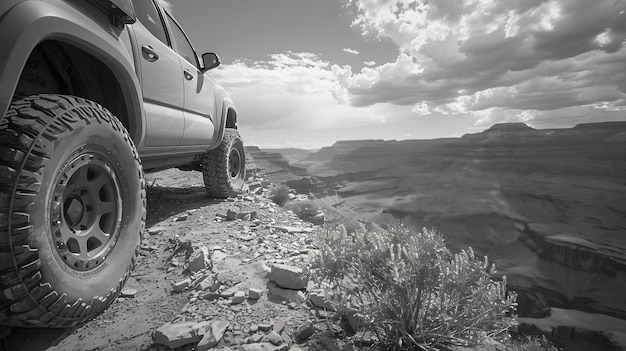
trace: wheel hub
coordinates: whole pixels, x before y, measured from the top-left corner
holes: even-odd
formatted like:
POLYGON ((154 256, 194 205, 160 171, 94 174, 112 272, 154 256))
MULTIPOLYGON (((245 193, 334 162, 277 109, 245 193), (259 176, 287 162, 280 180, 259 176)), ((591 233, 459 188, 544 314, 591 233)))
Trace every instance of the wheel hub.
POLYGON ((230 153, 229 158, 229 176, 232 178, 237 178, 239 175, 241 171, 241 156, 238 150, 234 148, 233 148, 230 153))
POLYGON ((120 233, 120 225, 122 217, 122 199, 119 182, 116 174, 106 158, 96 153, 85 153, 76 157, 63 168, 56 182, 51 209, 51 216, 52 238, 57 252, 63 261, 74 270, 84 271, 93 269, 102 264, 115 245, 120 233))
POLYGON ((71 196, 64 202, 64 206, 63 213, 68 227, 73 230, 82 220, 85 212, 85 208, 79 196, 71 196))

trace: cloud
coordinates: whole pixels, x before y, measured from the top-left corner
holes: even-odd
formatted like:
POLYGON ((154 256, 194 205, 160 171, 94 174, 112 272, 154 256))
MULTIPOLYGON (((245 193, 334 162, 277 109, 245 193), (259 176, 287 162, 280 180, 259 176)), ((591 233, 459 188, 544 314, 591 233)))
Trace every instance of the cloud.
POLYGON ((350 54, 358 55, 360 52, 357 50, 349 48, 343 48, 343 51, 350 54))
POLYGON ((516 1, 478 0, 446 0, 436 1, 414 0, 348 0, 356 15, 354 24, 367 33, 392 40, 401 50, 396 61, 377 66, 367 66, 357 73, 349 67, 331 66, 340 87, 336 89, 342 101, 354 106, 365 107, 383 103, 411 106, 416 116, 436 112, 451 114, 472 113, 479 124, 497 119, 516 121, 544 121, 549 118, 557 120, 567 113, 572 114, 572 120, 584 119, 580 112, 588 113, 588 119, 615 118, 615 111, 626 112, 626 71, 623 66, 626 61, 626 2, 611 0, 522 0, 516 1))
POLYGON ((240 60, 211 71, 211 75, 228 91, 238 108, 242 127, 257 131, 295 128, 306 129, 342 128, 385 123, 389 118, 389 112, 397 118, 407 118, 411 116, 411 108, 384 103, 369 106, 357 107, 342 103, 340 93, 337 89, 340 85, 334 67, 314 54, 308 53, 290 52, 272 55, 265 61, 248 62, 240 60))

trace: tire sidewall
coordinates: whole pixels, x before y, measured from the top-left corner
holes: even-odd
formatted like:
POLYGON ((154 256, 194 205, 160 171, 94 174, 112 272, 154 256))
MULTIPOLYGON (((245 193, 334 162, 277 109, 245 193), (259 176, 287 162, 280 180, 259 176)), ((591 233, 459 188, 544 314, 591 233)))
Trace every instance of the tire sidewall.
POLYGON ((38 249, 43 281, 51 284, 52 288, 67 295, 69 301, 80 299, 87 301, 96 298, 114 298, 117 290, 134 264, 135 250, 139 244, 143 225, 143 207, 141 170, 138 166, 132 146, 121 131, 112 128, 112 124, 99 122, 94 119, 89 121, 83 121, 82 125, 72 131, 59 135, 50 158, 42 172, 40 192, 36 196, 31 213, 37 215, 30 219, 34 228, 29 244, 38 249), (62 260, 57 251, 52 237, 51 214, 54 188, 64 167, 77 156, 89 152, 94 152, 104 157, 112 168, 118 180, 120 194, 122 199, 122 216, 119 236, 115 245, 104 262, 92 270, 78 271, 71 268, 62 260))

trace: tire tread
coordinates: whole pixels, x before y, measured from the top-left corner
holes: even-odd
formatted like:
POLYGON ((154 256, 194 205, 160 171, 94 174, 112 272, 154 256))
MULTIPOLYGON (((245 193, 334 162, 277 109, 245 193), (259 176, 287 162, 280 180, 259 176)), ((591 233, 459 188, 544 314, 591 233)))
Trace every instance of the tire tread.
POLYGON ((142 219, 145 224, 145 185, 140 161, 130 136, 119 120, 95 102, 71 96, 43 94, 15 100, 0 123, 0 165, 0 200, 7 200, 8 206, 0 205, 0 279, 0 324, 22 327, 34 326, 61 327, 74 326, 94 317, 111 303, 118 294, 135 263, 138 247, 134 251, 129 264, 129 269, 119 282, 105 297, 94 297, 89 303, 82 300, 68 301, 66 294, 55 291, 53 285, 46 281, 40 270, 41 263, 37 249, 29 247, 28 238, 34 232, 29 211, 40 188, 43 169, 50 157, 55 141, 83 125, 94 123, 106 124, 123 135, 133 152, 141 180, 141 194, 144 205, 142 219))
POLYGON ((245 179, 245 152, 243 152, 243 142, 237 130, 233 129, 226 129, 222 142, 217 149, 206 152, 202 160, 202 166, 203 178, 206 190, 209 195, 214 198, 225 199, 236 194, 242 190, 234 186, 231 181, 228 172, 228 156, 232 147, 237 143, 241 143, 242 151, 244 179, 245 179))

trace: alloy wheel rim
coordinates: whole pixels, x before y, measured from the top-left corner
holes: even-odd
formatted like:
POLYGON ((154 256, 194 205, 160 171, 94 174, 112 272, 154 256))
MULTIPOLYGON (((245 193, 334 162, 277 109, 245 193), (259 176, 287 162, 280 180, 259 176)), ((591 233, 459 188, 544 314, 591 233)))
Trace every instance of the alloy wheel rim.
POLYGON ((122 199, 119 181, 115 172, 106 158, 96 153, 85 153, 76 157, 63 168, 55 184, 51 212, 52 239, 58 255, 70 268, 80 271, 89 271, 103 264, 119 238, 122 218, 122 199))
POLYGON ((229 175, 231 179, 236 179, 240 177, 242 164, 241 155, 238 149, 234 148, 230 151, 228 163, 229 161, 229 168, 228 166, 229 175))

